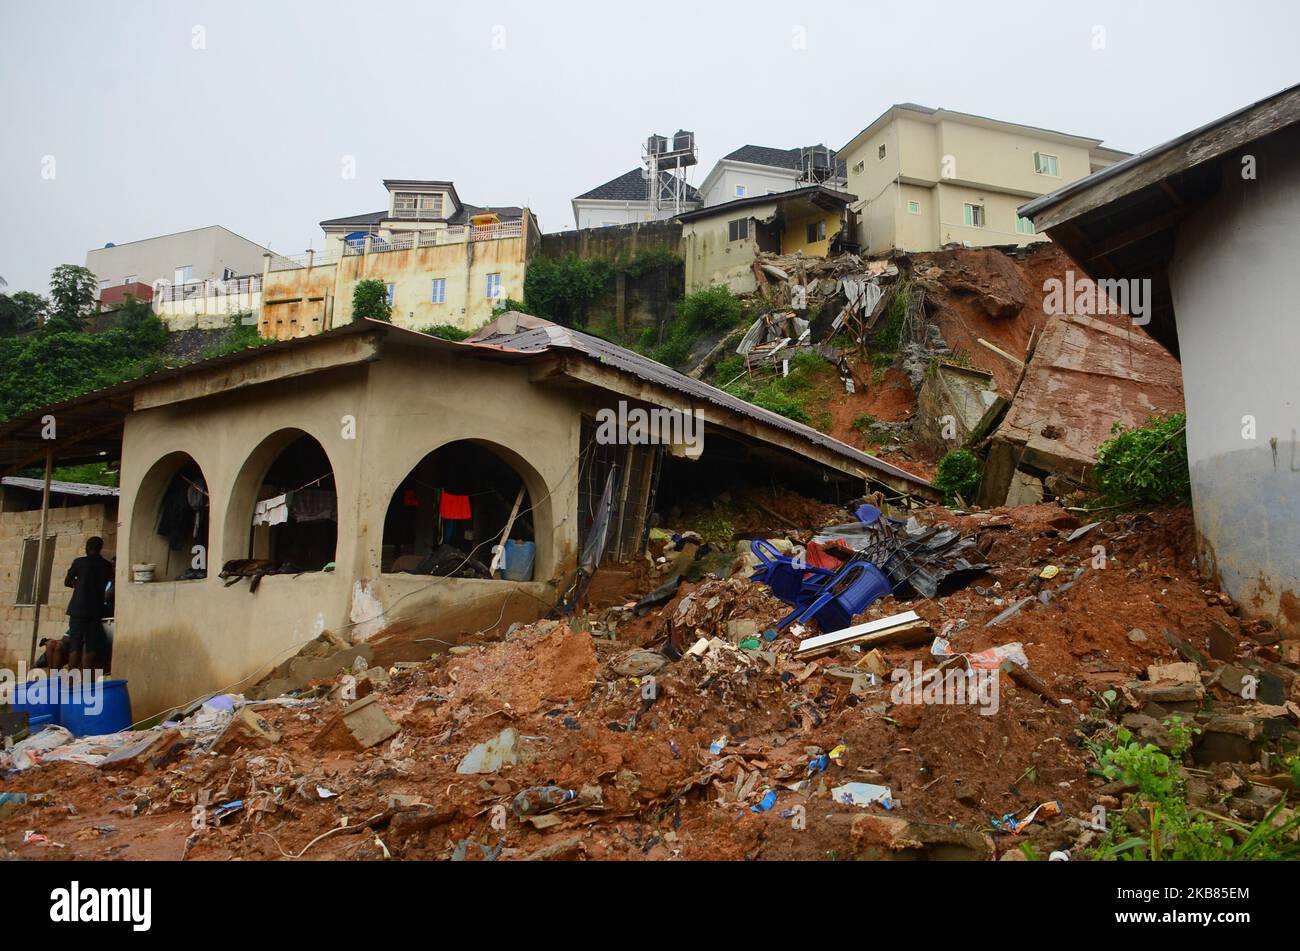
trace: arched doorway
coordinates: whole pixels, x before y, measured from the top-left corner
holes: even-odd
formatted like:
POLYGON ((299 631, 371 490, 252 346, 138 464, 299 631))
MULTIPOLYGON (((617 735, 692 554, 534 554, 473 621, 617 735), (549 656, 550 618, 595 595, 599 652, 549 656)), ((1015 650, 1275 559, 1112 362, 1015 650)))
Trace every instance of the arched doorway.
POLYGON ((267 438, 249 457, 237 479, 227 513, 225 560, 256 559, 272 562, 287 572, 318 571, 334 562, 337 548, 338 508, 334 472, 327 454, 317 439, 300 430, 284 430, 267 438))
POLYGON ((206 479, 198 463, 186 452, 174 452, 156 461, 141 481, 132 510, 129 556, 131 565, 153 565, 153 581, 174 581, 196 580, 206 577, 208 570, 210 502, 206 479))
POLYGON ((539 552, 537 526, 543 523, 540 507, 535 511, 529 484, 540 491, 540 479, 514 455, 479 441, 461 440, 443 446, 423 457, 394 490, 385 518, 381 562, 382 572, 474 578, 530 581, 541 576, 542 557, 549 557, 549 551, 539 552), (527 479, 518 469, 526 469, 527 479))

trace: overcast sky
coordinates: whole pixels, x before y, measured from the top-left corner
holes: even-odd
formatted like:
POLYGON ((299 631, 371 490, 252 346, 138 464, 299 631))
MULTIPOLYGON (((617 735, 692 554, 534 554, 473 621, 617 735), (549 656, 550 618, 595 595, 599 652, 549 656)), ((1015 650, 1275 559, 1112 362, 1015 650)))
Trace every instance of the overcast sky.
POLYGON ((787 148, 818 142, 840 147, 892 103, 909 101, 1105 139, 1107 145, 1136 152, 1299 81, 1300 5, 1293 0, 1058 2, 919 0, 809 4, 785 2, 437 2, 249 2, 0 0, 0 273, 14 290, 46 290, 49 270, 60 263, 84 264, 88 249, 217 223, 285 254, 323 245, 319 220, 384 208, 383 178, 451 179, 465 202, 530 206, 546 232, 573 228, 570 198, 638 165, 642 140, 651 132, 695 131, 700 152, 696 186, 717 158, 745 143, 787 148))

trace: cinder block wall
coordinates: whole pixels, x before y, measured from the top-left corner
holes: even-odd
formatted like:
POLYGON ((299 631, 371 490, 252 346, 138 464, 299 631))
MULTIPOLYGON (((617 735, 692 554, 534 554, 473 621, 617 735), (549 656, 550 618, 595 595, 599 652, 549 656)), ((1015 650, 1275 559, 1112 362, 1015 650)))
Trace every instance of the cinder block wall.
MULTIPOLYGON (((68 627, 65 613, 72 591, 63 585, 63 579, 73 559, 84 554, 87 539, 97 534, 105 540, 104 555, 111 559, 116 551, 116 502, 54 508, 50 509, 47 533, 53 540, 54 552, 49 589, 49 604, 41 606, 39 637, 61 637, 68 627)), ((29 661, 33 607, 16 605, 24 540, 38 538, 41 512, 37 510, 0 513, 0 665, 15 670, 19 661, 29 661)))

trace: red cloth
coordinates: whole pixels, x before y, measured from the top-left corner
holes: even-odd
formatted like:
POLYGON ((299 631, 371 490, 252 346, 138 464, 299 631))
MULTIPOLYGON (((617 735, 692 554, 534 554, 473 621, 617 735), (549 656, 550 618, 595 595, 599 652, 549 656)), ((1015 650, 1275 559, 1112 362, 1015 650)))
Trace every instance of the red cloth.
POLYGON ((471 516, 470 501, 468 496, 452 494, 444 491, 441 495, 440 502, 440 516, 445 520, 469 520, 471 516))
MULTIPOLYGON (((844 566, 844 560, 826 551, 822 544, 815 541, 811 541, 807 544, 806 561, 809 566, 837 571, 844 566)), ((835 539, 839 542, 847 547, 847 543, 841 539, 835 539)))

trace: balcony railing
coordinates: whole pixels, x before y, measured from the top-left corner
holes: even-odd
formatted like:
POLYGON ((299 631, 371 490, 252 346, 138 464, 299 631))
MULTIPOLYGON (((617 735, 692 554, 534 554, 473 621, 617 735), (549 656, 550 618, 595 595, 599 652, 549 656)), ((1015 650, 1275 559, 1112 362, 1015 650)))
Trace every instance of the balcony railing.
POLYGON ((171 285, 160 282, 155 286, 153 300, 154 304, 188 301, 211 297, 225 297, 260 293, 262 289, 262 278, 259 274, 229 279, 224 281, 216 280, 192 282, 176 285, 171 285))
POLYGON ((308 252, 296 255, 271 255, 268 270, 273 271, 281 271, 312 267, 317 267, 335 263, 339 257, 337 252, 321 252, 308 252))
MULTIPOLYGON (((369 236, 369 253, 405 250, 417 247, 421 248, 475 241, 493 240, 523 236, 523 220, 515 220, 474 226, 456 225, 437 230, 401 232, 386 238, 378 235, 369 236)), ((343 256, 355 256, 367 253, 366 239, 353 239, 343 245, 343 256)))

